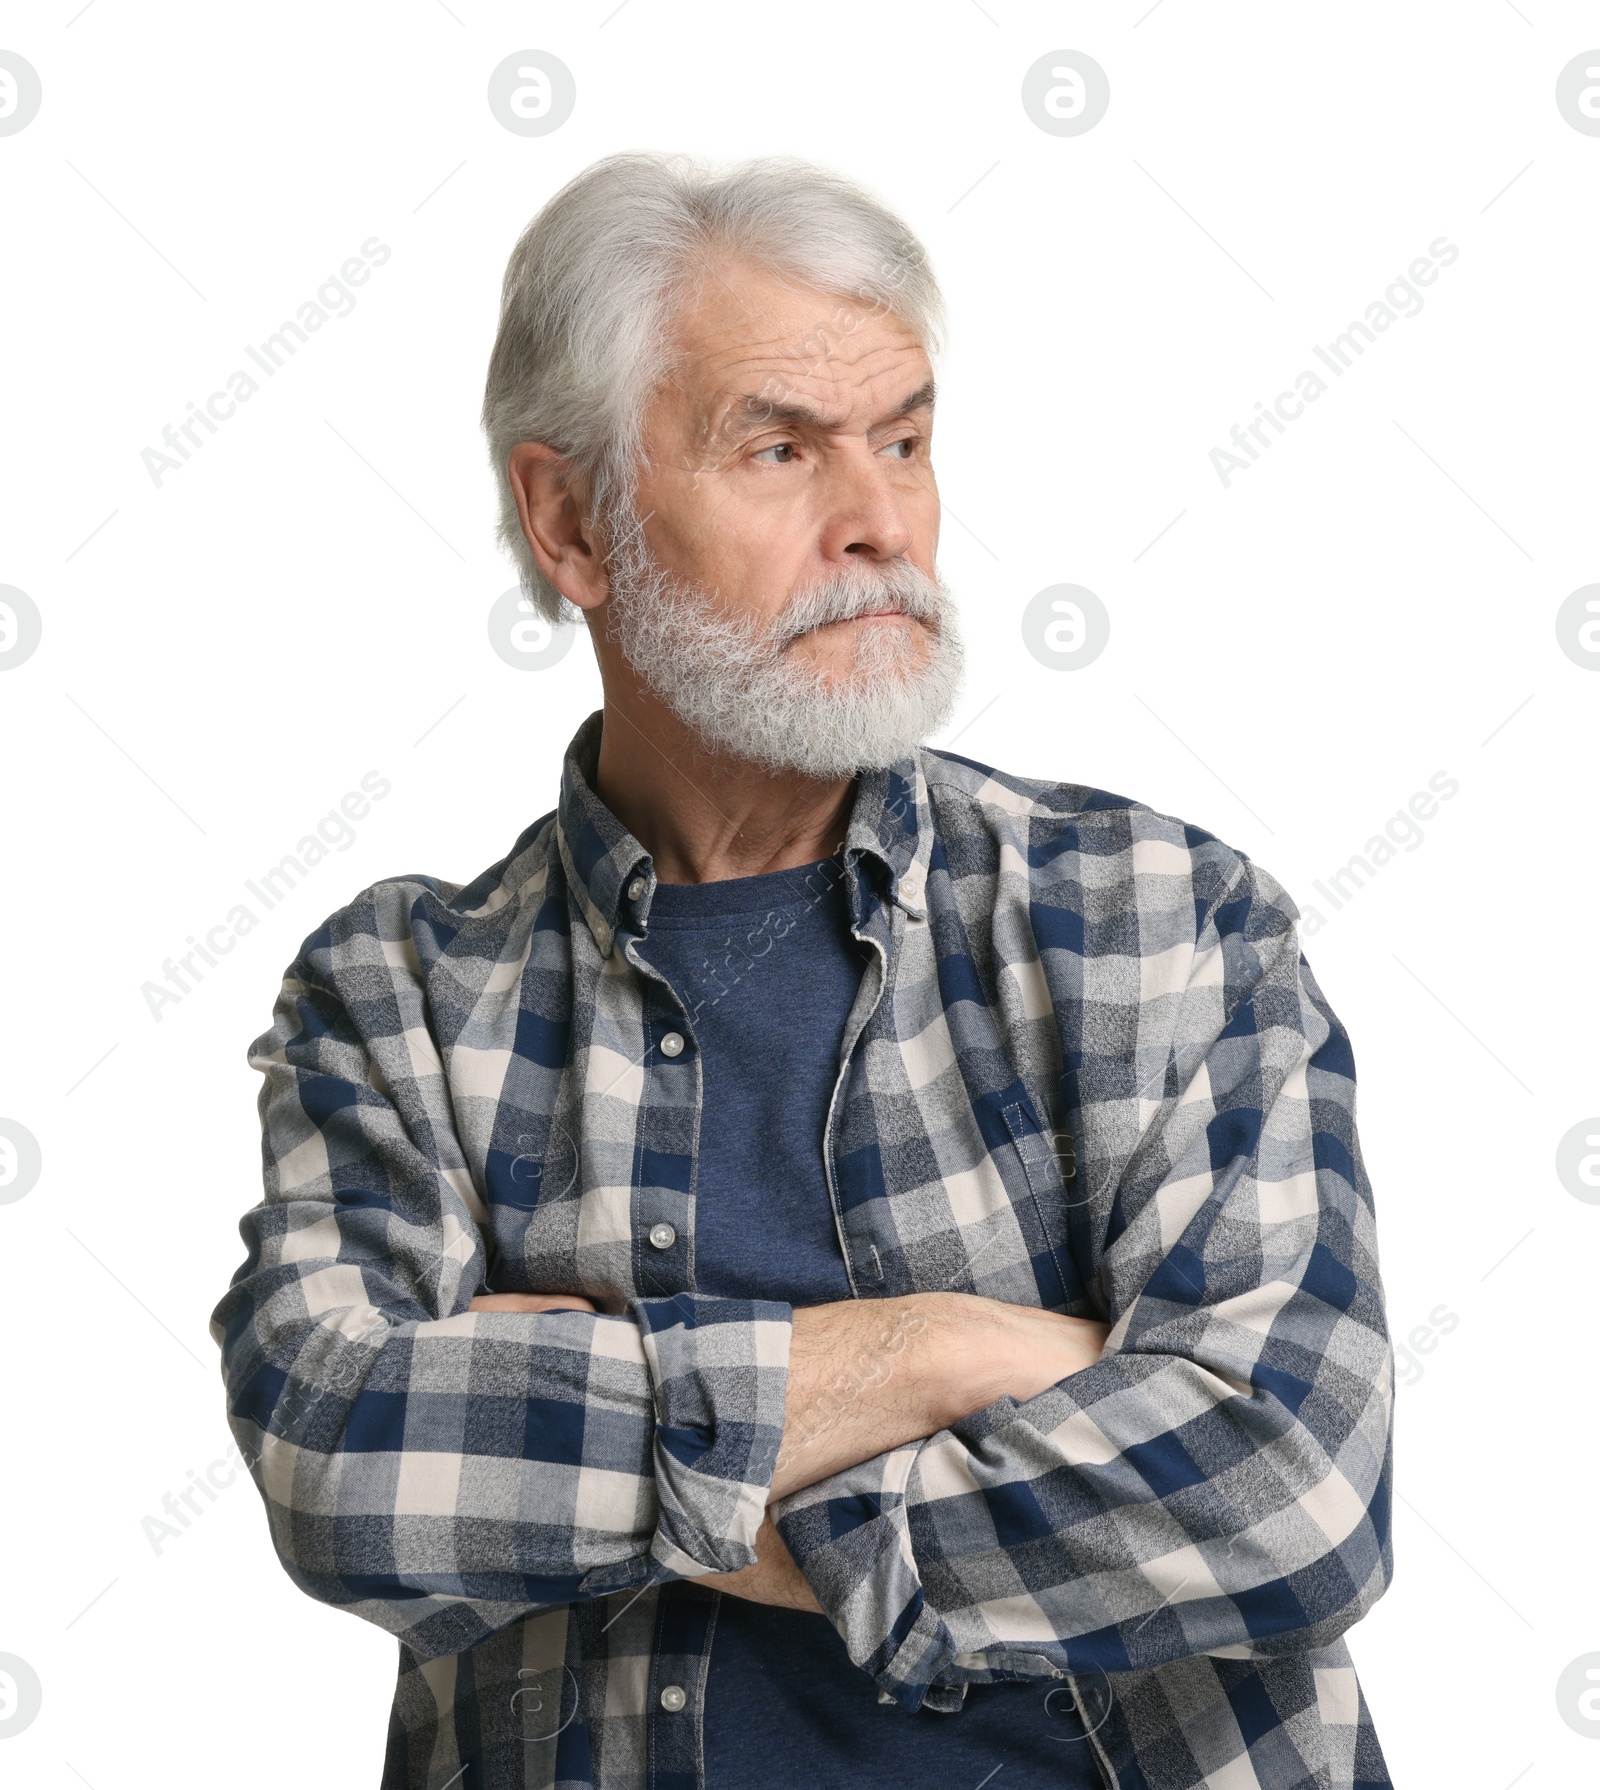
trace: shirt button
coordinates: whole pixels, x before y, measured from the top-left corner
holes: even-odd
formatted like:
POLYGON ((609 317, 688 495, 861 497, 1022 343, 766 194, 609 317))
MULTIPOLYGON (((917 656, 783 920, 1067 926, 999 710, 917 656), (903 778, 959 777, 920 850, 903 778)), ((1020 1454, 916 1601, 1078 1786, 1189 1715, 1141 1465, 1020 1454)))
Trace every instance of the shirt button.
POLYGON ((626 890, 627 898, 631 901, 638 901, 645 892, 646 885, 644 877, 636 876, 628 883, 626 890))
POLYGON ((663 1037, 660 1044, 660 1048, 663 1055, 669 1058, 676 1058, 682 1053, 685 1043, 683 1036, 675 1031, 669 1031, 663 1037))
POLYGON ((679 1685, 669 1685, 664 1687, 660 1695, 660 1703, 663 1709, 670 1713, 677 1713, 685 1707, 687 1700, 685 1691, 679 1685))
POLYGON ((674 1226, 664 1221, 652 1226, 648 1234, 649 1242, 660 1251, 672 1248, 677 1239, 677 1233, 674 1226))

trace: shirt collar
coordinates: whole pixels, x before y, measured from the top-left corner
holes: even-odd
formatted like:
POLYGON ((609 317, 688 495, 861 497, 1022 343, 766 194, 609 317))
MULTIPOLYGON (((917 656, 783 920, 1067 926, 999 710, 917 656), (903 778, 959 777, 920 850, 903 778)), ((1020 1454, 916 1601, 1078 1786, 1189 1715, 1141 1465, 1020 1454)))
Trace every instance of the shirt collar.
POLYGON ((920 752, 885 768, 861 774, 843 849, 848 871, 865 855, 881 866, 887 878, 887 895, 916 920, 926 918, 926 882, 934 830, 920 752))
MULTIPOLYGON (((604 804, 594 787, 603 711, 595 711, 583 722, 566 751, 557 812, 557 846, 568 880, 601 953, 608 955, 618 927, 632 910, 626 891, 636 877, 645 879, 641 899, 655 886, 651 855, 604 804)), ((863 857, 882 867, 889 897, 915 919, 925 918, 926 879, 932 840, 931 812, 920 753, 885 768, 861 774, 844 843, 845 870, 854 883, 863 857)))

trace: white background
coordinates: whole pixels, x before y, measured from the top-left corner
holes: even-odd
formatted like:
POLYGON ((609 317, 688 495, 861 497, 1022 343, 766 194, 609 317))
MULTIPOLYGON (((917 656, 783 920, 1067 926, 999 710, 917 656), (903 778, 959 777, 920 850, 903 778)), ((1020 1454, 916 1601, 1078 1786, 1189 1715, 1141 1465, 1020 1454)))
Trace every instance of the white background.
POLYGON ((208 1315, 242 1256, 234 1224, 260 1191, 254 1077, 243 1060, 302 936, 373 879, 418 870, 465 881, 553 803, 561 749, 599 692, 586 644, 549 671, 515 670, 489 650, 486 612, 514 577, 492 542, 492 484, 476 422, 505 256, 539 204, 596 156, 626 147, 807 154, 872 186, 922 235, 952 311, 935 444, 946 515, 940 567, 960 596, 971 660, 957 749, 1010 770, 1098 783, 1219 832, 1324 915, 1306 953, 1353 1040, 1393 1330, 1436 1329, 1399 1392, 1394 1587, 1351 1642, 1397 1783, 1483 1790, 1593 1784, 1600 1750, 1559 1718, 1557 1676, 1600 1643, 1592 1493, 1594 1206, 1557 1178, 1557 1142, 1596 1111, 1595 675, 1558 649, 1556 609, 1597 571, 1596 210, 1600 146, 1556 110, 1558 70, 1600 42, 1600 8, 1574 0, 1344 0, 1344 4, 822 0, 800 7, 595 0, 542 9, 460 0, 274 9, 72 0, 8 7, 0 41, 40 71, 43 109, 0 147, 5 367, 0 574, 43 613, 42 646, 0 680, 4 964, 0 1112, 40 1140, 39 1184, 0 1211, 0 1650, 28 1660, 45 1688, 37 1721, 0 1745, 0 1775, 18 1786, 376 1782, 395 1659, 390 1638, 298 1594, 273 1560, 257 1495, 241 1476, 158 1553, 141 1524, 229 1446, 208 1315), (140 990, 372 770, 393 792, 197 987, 154 1019, 140 990), (1460 259, 1228 489, 1207 458, 1442 234, 1460 259), (140 460, 372 235, 393 253, 337 318, 158 487, 140 460), (513 136, 488 111, 488 71, 524 47, 559 55, 576 77, 576 111, 549 137, 513 136), (1078 672, 1037 664, 1018 631, 1027 599, 1056 582, 1088 585, 1111 613, 1110 647, 1078 672), (1087 52, 1109 73, 1111 109, 1085 136, 1047 136, 1022 111, 1023 71, 1058 47, 1087 52), (1314 890, 1440 770, 1460 792, 1338 912, 1314 890))

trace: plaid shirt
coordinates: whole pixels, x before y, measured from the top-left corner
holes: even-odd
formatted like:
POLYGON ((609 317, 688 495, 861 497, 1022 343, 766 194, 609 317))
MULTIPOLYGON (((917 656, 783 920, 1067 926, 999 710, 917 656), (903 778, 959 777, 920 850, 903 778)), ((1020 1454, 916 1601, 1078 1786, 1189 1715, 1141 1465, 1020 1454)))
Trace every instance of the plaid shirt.
MULTIPOLYGON (((1121 1790, 1367 1790, 1390 1782, 1342 1636, 1388 1583, 1392 1373, 1348 1042, 1299 949, 1294 902, 1268 873, 1203 830, 1095 788, 1013 777, 930 750, 859 782, 844 851, 854 931, 872 952, 848 1025, 824 1151, 841 1247, 858 1298, 953 1289, 1103 1320, 1112 1327, 1100 1362, 1027 1401, 1009 1399, 775 1503, 779 1530, 857 1664, 900 1705, 959 1711, 968 1684, 1030 1677, 1071 1703, 1105 1784, 1121 1790)), ((402 1644, 384 1786, 468 1790, 699 1790, 700 1716, 719 1595, 688 1579, 749 1564, 784 1424, 791 1307, 696 1291, 695 1194, 701 1084, 693 1017, 637 956, 656 882, 650 858, 592 790, 597 715, 569 749, 559 806, 465 888, 418 876, 375 884, 307 939, 250 1059, 263 1075, 265 1198, 241 1222, 249 1256, 214 1315, 235 1435, 262 1491, 277 1552, 297 1585, 388 1629, 402 1644), (586 1293, 601 1312, 469 1313, 484 1290, 586 1293)), ((888 1333, 881 1358, 842 1369, 837 1399, 894 1370, 888 1333)))

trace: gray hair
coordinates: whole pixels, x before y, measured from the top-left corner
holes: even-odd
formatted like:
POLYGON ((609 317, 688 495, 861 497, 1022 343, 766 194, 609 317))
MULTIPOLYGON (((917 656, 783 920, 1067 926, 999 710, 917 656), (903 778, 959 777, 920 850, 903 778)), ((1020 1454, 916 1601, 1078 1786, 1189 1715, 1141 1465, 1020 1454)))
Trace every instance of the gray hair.
POLYGON ((541 441, 560 452, 597 526, 631 513, 641 455, 643 414, 670 369, 673 312, 714 252, 746 258, 798 284, 870 304, 899 318, 932 360, 944 328, 943 302, 925 250, 907 225, 870 194, 839 175, 794 157, 762 156, 719 171, 686 155, 628 152, 599 159, 546 202, 519 238, 504 275, 499 326, 486 381, 482 420, 498 485, 498 539, 518 563, 522 589, 544 617, 558 623, 571 608, 542 574, 523 535, 506 462, 518 442, 541 441))

